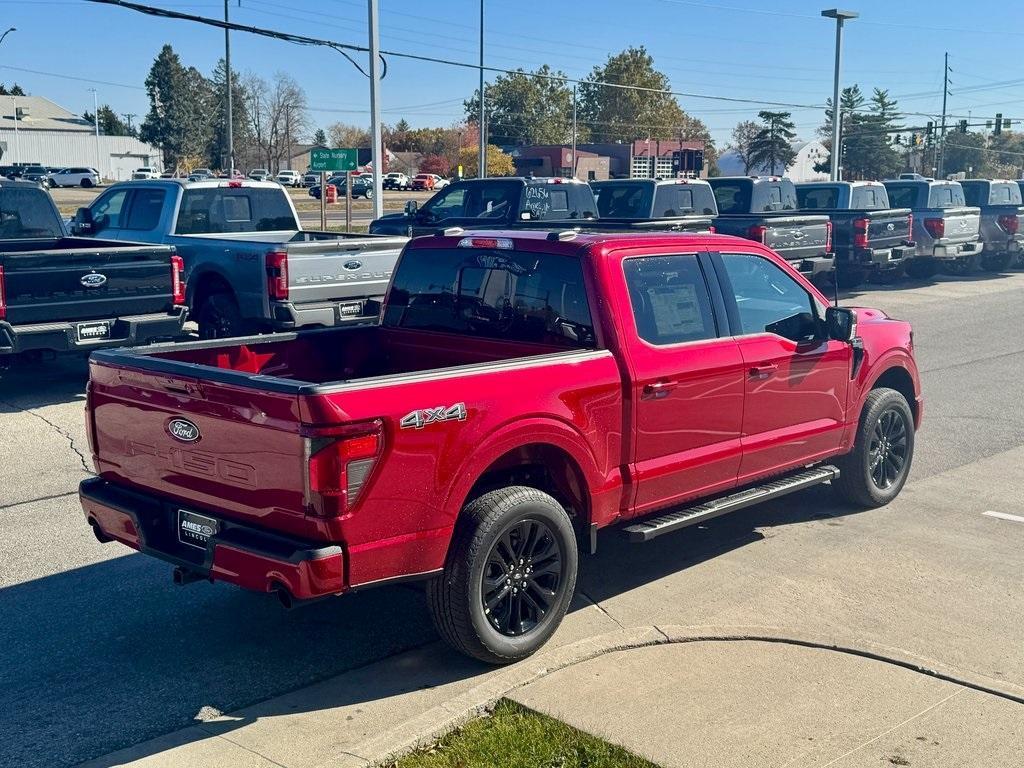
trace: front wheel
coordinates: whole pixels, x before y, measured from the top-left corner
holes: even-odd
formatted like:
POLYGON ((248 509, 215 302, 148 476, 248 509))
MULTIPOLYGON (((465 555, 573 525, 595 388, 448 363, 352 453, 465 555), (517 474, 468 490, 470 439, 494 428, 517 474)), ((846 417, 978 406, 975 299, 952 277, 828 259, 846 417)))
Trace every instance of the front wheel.
POLYGON ((575 533, 566 511, 553 497, 537 489, 512 485, 486 494, 469 503, 458 520, 443 574, 427 585, 431 617, 441 637, 457 651, 491 664, 506 664, 528 657, 544 645, 559 626, 573 596, 578 568, 578 555, 575 533))
POLYGON ((364 194, 365 199, 370 200, 373 198, 373 193, 372 189, 367 189, 365 193, 364 194))
POLYGON ((991 253, 982 256, 981 265, 982 270, 989 272, 1002 272, 1008 270, 1013 262, 1016 254, 1010 251, 1004 251, 1002 252, 991 253))
POLYGON ((836 463, 840 470, 840 477, 832 482, 839 494, 847 501, 862 507, 872 508, 883 506, 897 497, 906 481, 912 462, 914 446, 914 423, 910 405, 899 391, 880 387, 870 392, 865 402, 853 449, 850 453, 840 458, 836 463))

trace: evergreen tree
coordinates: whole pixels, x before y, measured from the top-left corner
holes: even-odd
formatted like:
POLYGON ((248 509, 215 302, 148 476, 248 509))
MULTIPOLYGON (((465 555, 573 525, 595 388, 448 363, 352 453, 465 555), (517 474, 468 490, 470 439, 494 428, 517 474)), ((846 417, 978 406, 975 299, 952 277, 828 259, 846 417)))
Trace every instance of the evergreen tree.
MULTIPOLYGON (((124 121, 117 115, 109 105, 104 104, 100 106, 98 111, 99 117, 99 127, 101 135, 116 136, 135 136, 136 132, 124 121)), ((93 123, 95 119, 94 113, 87 111, 82 116, 84 120, 93 123)))
POLYGON ((162 148, 167 165, 177 165, 181 159, 206 155, 211 138, 214 109, 213 96, 209 81, 195 68, 185 68, 170 45, 165 45, 157 56, 145 82, 150 101, 150 108, 140 129, 140 138, 162 148))
POLYGON ((322 128, 318 128, 315 132, 312 139, 312 143, 315 145, 325 147, 327 146, 327 138, 326 134, 322 128))
POLYGON ((750 144, 750 162, 752 167, 766 169, 772 175, 783 174, 796 157, 796 153, 792 146, 792 142, 796 137, 794 124, 791 119, 791 112, 774 112, 765 110, 758 113, 762 125, 750 144))
MULTIPOLYGON (((215 168, 227 167, 229 150, 227 137, 226 66, 224 59, 220 59, 214 69, 209 80, 210 97, 214 105, 212 112, 211 135, 206 154, 209 165, 215 168)), ((232 93, 232 136, 235 152, 235 166, 240 165, 240 159, 251 140, 245 92, 240 75, 233 69, 231 73, 232 93)))

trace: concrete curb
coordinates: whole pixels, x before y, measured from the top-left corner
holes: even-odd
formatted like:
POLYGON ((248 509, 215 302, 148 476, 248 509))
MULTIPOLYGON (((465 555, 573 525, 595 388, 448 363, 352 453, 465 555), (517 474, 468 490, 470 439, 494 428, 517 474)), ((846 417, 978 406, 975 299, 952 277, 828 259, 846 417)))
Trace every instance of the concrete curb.
POLYGON ((419 715, 363 741, 319 764, 316 768, 367 768, 380 765, 433 742, 490 710, 499 699, 552 673, 614 652, 668 644, 711 642, 760 642, 792 645, 853 655, 897 666, 1024 705, 1024 687, 988 677, 972 671, 961 671, 940 662, 865 640, 843 641, 815 633, 786 631, 771 626, 706 626, 650 625, 610 632, 548 651, 500 671, 481 684, 443 704, 435 706, 419 715))

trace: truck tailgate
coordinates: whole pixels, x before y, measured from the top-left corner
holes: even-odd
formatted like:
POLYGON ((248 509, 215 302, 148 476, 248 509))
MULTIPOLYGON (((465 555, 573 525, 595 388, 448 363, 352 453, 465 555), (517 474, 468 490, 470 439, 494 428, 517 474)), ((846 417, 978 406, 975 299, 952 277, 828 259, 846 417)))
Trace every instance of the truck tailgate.
POLYGON ((978 239, 980 228, 980 209, 973 207, 945 209, 943 215, 945 222, 944 241, 952 243, 974 242, 978 239))
POLYGON ((912 240, 910 209, 893 209, 880 211, 868 211, 865 216, 868 220, 868 242, 871 248, 888 248, 895 247, 912 240))
POLYGON ((766 222, 767 227, 763 240, 764 244, 790 260, 819 256, 826 253, 829 239, 829 220, 827 216, 789 218, 774 220, 769 218, 766 222))
POLYGON ((87 240, 51 240, 34 250, 14 251, 15 243, 4 243, 0 263, 3 267, 8 321, 15 325, 70 320, 84 320, 156 313, 167 309, 172 305, 171 248, 163 246, 98 247, 87 240))
POLYGON ((407 240, 403 237, 369 236, 356 238, 339 238, 328 241, 290 242, 284 247, 288 255, 289 295, 294 303, 299 304, 356 299, 383 296, 398 258, 407 240))
POLYGON ((272 386, 255 388, 179 375, 109 365, 94 359, 90 363, 89 403, 94 454, 100 477, 155 492, 181 504, 182 509, 214 514, 304 538, 317 538, 316 521, 305 516, 304 495, 299 478, 303 477, 303 439, 299 432, 298 399, 294 393, 275 391, 272 386))

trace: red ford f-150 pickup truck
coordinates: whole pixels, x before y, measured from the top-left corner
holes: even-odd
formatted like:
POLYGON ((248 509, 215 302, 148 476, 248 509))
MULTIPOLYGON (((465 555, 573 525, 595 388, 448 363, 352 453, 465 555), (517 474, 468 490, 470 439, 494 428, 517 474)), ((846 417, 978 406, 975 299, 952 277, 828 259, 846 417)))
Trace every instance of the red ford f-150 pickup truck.
POLYGON ((98 352, 91 359, 87 419, 97 477, 82 482, 80 495, 86 517, 100 541, 116 540, 176 565, 175 581, 218 580, 279 595, 285 605, 403 579, 425 579, 435 622, 442 637, 463 652, 496 664, 534 653, 558 627, 574 592, 580 541, 595 547, 597 529, 615 525, 637 542, 812 485, 830 481, 844 499, 861 506, 881 506, 897 496, 908 476, 922 405, 911 327, 876 310, 835 308, 785 260, 753 241, 719 235, 451 232, 412 240, 401 257, 378 325, 98 352))

